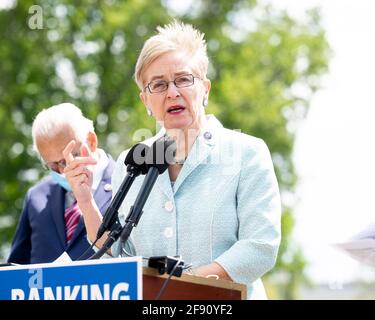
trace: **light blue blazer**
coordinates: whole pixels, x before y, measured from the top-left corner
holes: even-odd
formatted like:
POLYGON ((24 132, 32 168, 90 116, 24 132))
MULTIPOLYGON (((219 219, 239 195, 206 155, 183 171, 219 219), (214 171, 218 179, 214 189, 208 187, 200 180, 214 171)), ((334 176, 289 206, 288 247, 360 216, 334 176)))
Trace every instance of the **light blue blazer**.
MULTIPOLYGON (((260 278, 274 266, 281 238, 280 226, 281 214, 279 191, 269 151, 263 140, 238 132, 225 129, 215 117, 208 116, 207 124, 196 140, 172 188, 168 170, 158 177, 144 208, 143 214, 137 227, 133 229, 127 248, 132 254, 146 257, 162 255, 181 255, 186 265, 190 263, 195 267, 208 264, 214 261, 221 265, 235 282, 246 284, 248 288, 248 299, 265 299, 266 295, 260 278)), ((120 221, 124 222, 141 186, 144 176, 140 176, 135 181, 119 211, 120 221)), ((115 195, 126 173, 124 162, 127 150, 119 156, 112 179, 115 195)), ((118 241, 112 248, 114 255, 120 255, 118 241)), ((161 133, 145 142, 150 145, 161 133)))

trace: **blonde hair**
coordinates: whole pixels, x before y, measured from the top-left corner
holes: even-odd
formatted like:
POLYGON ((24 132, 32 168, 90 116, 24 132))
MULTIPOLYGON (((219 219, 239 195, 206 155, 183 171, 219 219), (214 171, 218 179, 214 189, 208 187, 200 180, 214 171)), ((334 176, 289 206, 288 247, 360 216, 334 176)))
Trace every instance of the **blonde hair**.
POLYGON ((175 20, 171 23, 162 27, 158 25, 157 29, 158 33, 147 40, 144 45, 138 58, 135 69, 135 80, 139 88, 143 90, 144 85, 143 80, 143 74, 152 62, 162 55, 169 52, 180 50, 186 52, 189 56, 189 60, 193 60, 196 64, 197 70, 201 78, 206 78, 209 60, 207 54, 206 42, 204 39, 204 34, 199 31, 189 24, 184 24, 175 20))
POLYGON ((33 148, 39 155, 39 151, 37 147, 37 142, 39 139, 50 140, 70 128, 73 132, 76 138, 81 142, 85 142, 89 132, 94 132, 93 121, 90 120, 84 117, 80 109, 73 104, 69 103, 63 103, 61 104, 55 105, 47 109, 43 109, 36 117, 33 122, 32 129, 33 148))

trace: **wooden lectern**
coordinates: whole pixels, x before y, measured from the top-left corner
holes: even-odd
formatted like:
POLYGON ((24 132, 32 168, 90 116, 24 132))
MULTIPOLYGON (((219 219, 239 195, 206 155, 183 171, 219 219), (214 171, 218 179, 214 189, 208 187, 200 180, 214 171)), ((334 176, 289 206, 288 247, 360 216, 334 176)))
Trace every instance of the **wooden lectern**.
MULTIPOLYGON (((230 281, 203 277, 187 274, 182 274, 181 277, 172 277, 164 292, 160 298, 160 300, 245 300, 247 297, 246 285, 232 282, 230 281)), ((167 279, 169 275, 166 274, 160 275, 157 270, 146 267, 143 268, 143 300, 155 300, 156 297, 164 283, 167 279)))

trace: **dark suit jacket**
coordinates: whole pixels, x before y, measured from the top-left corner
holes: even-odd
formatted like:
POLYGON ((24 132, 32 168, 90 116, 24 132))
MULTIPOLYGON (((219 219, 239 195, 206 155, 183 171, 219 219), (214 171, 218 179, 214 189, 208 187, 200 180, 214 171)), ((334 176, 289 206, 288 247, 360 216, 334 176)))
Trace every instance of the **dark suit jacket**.
MULTIPOLYGON (((20 264, 46 263, 55 261, 65 250, 73 260, 79 258, 90 246, 87 240, 85 225, 82 216, 70 242, 67 246, 66 241, 64 215, 65 209, 65 195, 66 191, 49 177, 42 181, 28 191, 24 203, 24 205, 13 242, 8 262, 20 264)), ((104 185, 111 184, 111 177, 114 167, 114 160, 108 155, 109 159, 109 163, 103 174, 102 179, 94 194, 97 205, 103 215, 111 202, 112 190, 108 186, 104 189, 104 185)), ((92 249, 84 258, 89 257, 93 253, 92 249)))

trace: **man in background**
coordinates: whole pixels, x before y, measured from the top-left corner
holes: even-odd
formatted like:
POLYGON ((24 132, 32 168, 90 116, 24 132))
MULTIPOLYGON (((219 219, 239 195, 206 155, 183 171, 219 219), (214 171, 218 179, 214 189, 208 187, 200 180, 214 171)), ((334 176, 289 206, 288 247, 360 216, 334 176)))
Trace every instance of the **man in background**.
POLYGON ((83 179, 92 179, 92 192, 99 210, 103 215, 111 201, 112 194, 111 177, 114 166, 114 162, 110 155, 106 154, 103 150, 98 148, 98 140, 94 131, 93 122, 83 116, 81 110, 71 103, 63 103, 43 110, 36 117, 32 126, 33 147, 39 155, 43 165, 49 171, 49 176, 44 179, 28 190, 13 242, 8 262, 20 264, 28 264, 52 262, 65 252, 69 255, 72 260, 84 259, 95 252, 86 252, 89 246, 82 214, 72 193, 70 186, 63 173, 66 164, 62 152, 66 146, 71 140, 75 140, 76 144, 73 154, 76 157, 92 155, 92 174, 82 175, 83 179), (85 253, 85 257, 80 257, 85 253))

